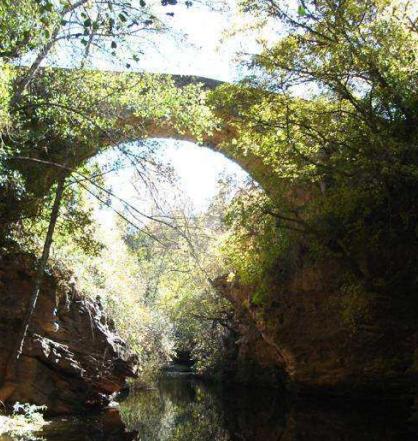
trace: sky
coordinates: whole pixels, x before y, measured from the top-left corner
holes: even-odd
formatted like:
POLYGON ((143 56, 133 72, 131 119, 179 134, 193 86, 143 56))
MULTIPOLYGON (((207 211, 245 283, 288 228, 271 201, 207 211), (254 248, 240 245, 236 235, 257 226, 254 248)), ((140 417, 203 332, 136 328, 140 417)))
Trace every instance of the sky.
MULTIPOLYGON (((243 182, 248 178, 248 174, 232 161, 227 159, 221 154, 190 142, 170 140, 159 140, 158 158, 162 164, 171 166, 174 171, 176 178, 174 182, 161 182, 158 186, 157 196, 161 205, 167 204, 167 209, 174 208, 173 205, 184 206, 196 213, 202 212, 207 209, 212 199, 218 192, 218 183, 220 178, 231 177, 238 182, 243 182)), ((152 214, 153 206, 152 199, 148 188, 137 177, 132 167, 122 167, 118 171, 104 175, 107 186, 113 193, 141 211, 152 214)), ((107 228, 114 228, 117 217, 112 209, 102 208, 96 211, 96 216, 99 222, 107 228)), ((111 163, 117 152, 107 151, 98 160, 100 164, 111 163)), ((112 207, 120 212, 124 209, 123 203, 115 198, 112 202, 112 207)))
POLYGON ((220 43, 224 32, 230 26, 231 12, 221 12, 211 11, 206 8, 197 6, 188 8, 183 5, 177 5, 169 9, 164 8, 162 12, 174 12, 175 16, 168 20, 174 31, 185 34, 186 38, 184 42, 177 41, 173 38, 156 36, 158 43, 141 57, 140 65, 145 71, 179 74, 192 74, 227 81, 231 81, 237 78, 236 65, 233 61, 234 55, 238 48, 231 42, 220 43))
MULTIPOLYGON (((192 74, 227 81, 235 81, 242 76, 242 69, 237 61, 237 53, 257 53, 260 47, 256 40, 260 38, 266 41, 275 41, 277 34, 277 22, 273 25, 267 23, 262 29, 242 31, 255 22, 252 16, 239 13, 235 0, 219 0, 219 5, 224 4, 216 8, 217 1, 212 2, 213 9, 194 1, 192 7, 188 7, 183 3, 179 3, 174 6, 158 6, 161 0, 148 0, 147 3, 158 4, 152 9, 170 26, 170 32, 166 34, 155 34, 146 32, 140 35, 138 40, 132 40, 132 48, 139 44, 144 53, 139 55, 139 63, 133 65, 133 70, 143 70, 150 72, 180 74, 192 74), (166 13, 173 13, 174 17, 169 17, 166 13), (234 33, 240 28, 240 33, 234 33)), ((114 65, 108 57, 92 60, 95 67, 106 69, 115 69, 114 65)))
MULTIPOLYGON (((178 5, 172 9, 176 13, 171 22, 174 28, 185 33, 188 38, 188 44, 177 43, 172 39, 158 37, 158 51, 151 47, 142 58, 140 64, 142 69, 152 72, 161 72, 198 75, 225 81, 235 81, 239 75, 234 55, 247 43, 243 41, 233 41, 220 44, 224 31, 230 29, 232 21, 231 13, 211 11, 197 6, 190 8, 178 5)), ((170 163, 178 177, 176 192, 181 194, 190 201, 196 212, 204 210, 217 191, 219 176, 233 175, 238 181, 247 179, 247 174, 237 165, 220 154, 188 142, 180 142, 172 140, 161 140, 161 160, 166 164, 170 163)), ((126 168, 117 173, 106 175, 106 181, 114 193, 126 200, 134 206, 139 203, 132 183, 135 179, 132 168, 126 168)), ((97 214, 98 220, 108 227, 115 223, 115 215, 110 209, 102 209, 97 214)), ((113 205, 118 211, 122 208, 120 203, 114 200, 113 205)), ((140 201, 143 209, 146 201, 140 201)), ((170 8, 163 11, 170 12, 170 8)))

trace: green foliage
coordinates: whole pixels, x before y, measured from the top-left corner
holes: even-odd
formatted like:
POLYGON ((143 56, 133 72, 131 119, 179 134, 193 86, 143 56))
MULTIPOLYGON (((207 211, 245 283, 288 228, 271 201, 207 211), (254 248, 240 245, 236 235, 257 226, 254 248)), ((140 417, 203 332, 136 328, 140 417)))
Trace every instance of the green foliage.
POLYGON ((344 322, 349 330, 354 334, 360 332, 360 326, 365 323, 370 319, 370 314, 372 295, 364 296, 364 287, 354 281, 342 287, 342 295, 340 300, 341 312, 341 318, 344 322))
MULTIPOLYGON (((80 247, 80 242, 70 229, 58 228, 52 255, 57 264, 63 263, 74 271, 80 288, 93 299, 100 298, 107 314, 115 325, 117 331, 137 355, 141 379, 147 381, 153 380, 174 355, 176 351, 190 351, 197 362, 196 369, 202 373, 214 372, 220 366, 223 354, 223 341, 233 323, 232 306, 215 291, 211 283, 211 278, 219 274, 221 261, 217 248, 220 225, 216 213, 210 212, 194 218, 187 217, 183 211, 178 210, 160 217, 166 221, 146 223, 143 230, 134 229, 131 225, 121 224, 115 232, 95 225, 95 234, 90 233, 89 240, 102 245, 97 253, 89 246, 80 247)), ((19 236, 28 237, 27 231, 19 236)), ((38 219, 34 227, 40 228, 38 219)), ((35 237, 34 229, 30 234, 35 237)), ((91 211, 91 205, 85 208, 91 211)))
POLYGON ((221 262, 218 250, 218 237, 222 233, 216 215, 212 210, 199 216, 189 217, 179 208, 165 217, 173 220, 171 224, 155 223, 146 234, 128 230, 125 239, 136 256, 140 274, 145 283, 144 297, 150 308, 166 316, 172 325, 174 330, 173 343, 177 351, 189 351, 196 360, 196 368, 201 373, 207 373, 217 368, 222 354, 223 337, 229 332, 227 327, 232 326, 232 315, 231 305, 216 292, 210 281, 221 272, 221 262))
MULTIPOLYGON (((60 249, 69 244, 73 247, 77 247, 80 252, 88 256, 98 256, 102 250, 103 246, 99 241, 94 238, 94 232, 96 225, 94 218, 94 209, 87 198, 88 194, 85 188, 75 185, 68 179, 61 203, 61 216, 57 223, 55 233, 54 248, 60 249)), ((14 241, 27 251, 39 254, 42 249, 49 223, 49 218, 54 196, 54 188, 45 199, 41 208, 34 217, 23 219, 16 223, 11 231, 14 241)), ((94 165, 90 167, 84 167, 84 173, 94 175, 98 169, 94 165)), ((98 184, 100 183, 100 177, 95 179, 98 184)))
POLYGON ((97 255, 91 256, 81 252, 79 245, 73 242, 68 242, 64 245, 58 241, 55 245, 54 252, 54 257, 71 268, 76 275, 80 289, 93 299, 99 298, 109 319, 113 322, 119 335, 126 341, 130 350, 136 354, 138 358, 139 374, 142 380, 150 381, 158 374, 161 367, 167 364, 173 354, 174 344, 174 336, 173 325, 163 311, 156 310, 150 307, 146 295, 146 280, 136 260, 135 256, 126 245, 117 231, 108 231, 96 225, 96 232, 92 239, 102 244, 102 250, 97 255))
MULTIPOLYGON (((242 85, 225 86, 210 96, 213 104, 219 99, 219 113, 230 117, 235 137, 225 142, 224 147, 233 149, 234 155, 245 158, 272 200, 275 212, 282 221, 282 227, 301 233, 298 240, 309 249, 313 258, 331 257, 338 260, 366 287, 364 291, 392 291, 401 282, 404 292, 416 293, 416 259, 418 244, 415 229, 418 203, 416 190, 418 174, 417 140, 418 114, 417 61, 418 43, 415 24, 416 14, 411 3, 394 0, 349 1, 341 3, 322 1, 307 1, 297 8, 278 0, 270 2, 242 1, 244 8, 262 19, 279 20, 284 30, 283 37, 276 42, 264 45, 264 50, 249 62, 253 75, 242 85), (391 273, 388 277, 382 276, 382 271, 391 273)), ((257 265, 243 267, 252 260, 247 257, 242 264, 236 252, 235 264, 248 280, 257 280, 257 265)))
MULTIPOLYGON (((416 118, 417 87, 416 74, 418 67, 415 54, 418 43, 416 33, 412 32, 410 19, 413 15, 412 7, 397 1, 373 1, 361 2, 352 0, 335 9, 327 2, 306 2, 308 12, 304 18, 295 18, 291 11, 285 12, 281 2, 272 2, 271 7, 285 14, 282 19, 292 31, 300 30, 297 34, 291 33, 255 58, 254 63, 262 72, 259 81, 275 79, 268 87, 284 91, 277 99, 272 97, 271 106, 265 98, 259 104, 260 108, 267 106, 258 121, 261 126, 267 128, 269 134, 276 130, 277 136, 271 143, 289 149, 291 164, 297 163, 300 171, 306 168, 310 169, 319 177, 327 176, 337 182, 358 179, 370 186, 379 171, 382 180, 388 179, 390 175, 416 176, 416 170, 405 162, 401 152, 408 153, 415 133, 412 124, 416 118), (315 88, 312 99, 295 99, 295 85, 310 84, 315 88)), ((268 14, 273 12, 267 4, 261 1, 258 6, 268 14)), ((276 159, 281 159, 284 153, 282 149, 276 159)), ((253 116, 248 117, 255 123, 257 119, 253 116)), ((310 91, 306 88, 305 95, 309 96, 310 91)))
POLYGON ((10 147, 14 153, 26 153, 31 149, 39 150, 47 148, 52 158, 59 153, 57 158, 70 163, 75 148, 79 154, 90 155, 97 151, 99 144, 103 148, 109 145, 114 145, 127 138, 143 137, 147 135, 146 125, 137 124, 135 120, 123 129, 120 126, 120 119, 128 107, 138 121, 164 121, 181 131, 193 132, 196 136, 210 129, 209 113, 201 104, 204 95, 199 86, 194 84, 179 91, 170 78, 147 75, 142 76, 125 74, 110 76, 105 73, 91 71, 45 70, 43 75, 37 78, 34 88, 40 93, 27 95, 24 100, 20 111, 14 115, 15 136, 10 147), (56 147, 52 140, 59 144, 56 147))
MULTIPOLYGON (((0 65, 0 127, 2 131, 0 196, 1 230, 10 234, 10 224, 20 245, 35 249, 45 231, 53 184, 63 171, 75 178, 91 179, 95 170, 82 167, 89 158, 109 147, 150 136, 172 135, 201 142, 211 136, 222 150, 245 165, 262 187, 243 190, 233 199, 224 218, 228 230, 211 225, 206 215, 194 219, 174 213, 170 221, 180 218, 181 223, 162 222, 139 232, 125 231, 124 238, 112 238, 106 247, 119 253, 104 252, 93 234, 92 212, 86 201, 85 187, 74 184, 65 192, 65 218, 59 225, 55 248, 68 258, 72 254, 87 291, 96 296, 99 290, 121 333, 138 354, 144 366, 167 362, 175 348, 193 348, 206 365, 215 364, 216 354, 231 318, 231 307, 216 294, 210 281, 223 272, 254 288, 253 304, 263 306, 273 283, 289 270, 290 242, 295 243, 313 259, 332 258, 342 263, 341 281, 355 279, 346 290, 343 318, 353 328, 366 319, 371 292, 383 292, 394 297, 416 296, 418 257, 418 149, 418 73, 416 19, 412 3, 400 0, 350 0, 339 2, 311 0, 289 5, 281 0, 263 1, 244 0, 241 5, 247 11, 267 21, 280 20, 282 38, 268 45, 248 63, 253 75, 241 84, 224 85, 209 93, 199 84, 179 88, 172 78, 165 76, 43 68, 10 109, 11 81, 22 84, 31 70, 0 65), (97 259, 86 265, 87 256, 97 259)), ((66 17, 68 4, 22 1, 18 13, 12 14, 12 2, 0 5, 1 48, 11 58, 43 47, 51 36, 50 25, 58 32, 68 29, 66 20, 56 29, 56 14, 66 17), (29 18, 34 14, 34 33, 28 36, 29 18)), ((128 38, 126 33, 133 17, 109 1, 103 7, 109 14, 99 15, 99 2, 91 2, 72 16, 81 32, 75 39, 88 50, 89 39, 104 27, 108 32, 102 41, 114 54, 128 38)), ((145 19, 144 4, 140 3, 141 20, 145 19)), ((411 307, 410 320, 416 319, 411 307)))
POLYGON ((231 272, 229 278, 231 282, 236 275, 241 284, 252 286, 254 290, 252 301, 255 304, 262 304, 265 299, 272 281, 272 275, 282 273, 284 268, 280 268, 280 258, 284 256, 288 248, 289 235, 285 228, 281 228, 279 220, 274 216, 274 210, 271 199, 258 187, 241 190, 235 197, 227 208, 225 220, 229 232, 221 246, 221 252, 231 272))
MULTIPOLYGON (((215 121, 210 117, 211 111, 202 103, 206 94, 200 85, 192 85, 179 89, 172 78, 166 76, 122 74, 112 75, 102 72, 79 70, 46 70, 34 80, 30 94, 24 94, 21 98, 21 105, 13 112, 12 119, 13 123, 3 137, 4 144, 0 168, 4 170, 1 188, 0 204, 3 214, 0 225, 7 229, 21 218, 35 218, 41 209, 40 205, 51 190, 52 184, 63 171, 69 175, 72 170, 75 177, 80 178, 80 161, 86 160, 101 150, 128 140, 145 137, 158 126, 199 139, 214 128, 215 121), (127 110, 132 114, 131 123, 120 123, 126 116, 127 110), (16 188, 16 176, 19 176, 19 188, 16 188)), ((24 78, 26 72, 19 69, 18 74, 24 78)), ((85 219, 80 225, 87 224, 85 219)))
POLYGON ((128 68, 139 59, 138 53, 142 55, 141 46, 137 44, 137 39, 146 33, 168 31, 168 27, 166 17, 152 5, 148 5, 142 0, 127 0, 122 3, 114 0, 103 2, 95 0, 73 2, 65 0, 59 2, 51 0, 19 0, 15 1, 5 0, 0 7, 0 33, 2 37, 0 45, 0 58, 12 59, 32 53, 43 59, 50 61, 54 58, 51 54, 52 50, 71 51, 75 62, 83 64, 92 56, 100 55, 109 61, 113 59, 128 68))
POLYGON ((51 8, 45 7, 45 2, 34 0, 3 0, 0 5, 0 58, 12 59, 20 56, 45 44, 49 37, 53 27, 58 21, 58 13, 51 8))
POLYGON ((10 66, 4 63, 0 59, 0 131, 3 131, 10 123, 9 107, 11 95, 11 86, 13 78, 13 72, 10 66))

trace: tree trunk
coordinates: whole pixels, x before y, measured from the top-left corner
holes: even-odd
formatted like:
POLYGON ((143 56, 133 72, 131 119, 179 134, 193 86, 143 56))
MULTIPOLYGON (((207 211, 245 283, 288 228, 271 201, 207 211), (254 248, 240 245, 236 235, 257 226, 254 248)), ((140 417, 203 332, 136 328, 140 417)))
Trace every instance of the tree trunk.
POLYGON ((53 235, 58 217, 60 205, 64 189, 65 180, 65 176, 62 176, 58 182, 56 190, 54 203, 51 212, 49 224, 43 248, 43 251, 35 277, 32 295, 28 306, 27 311, 15 348, 10 357, 6 372, 6 378, 8 379, 13 378, 15 369, 17 366, 17 362, 22 353, 24 344, 30 324, 39 296, 44 273, 48 259, 53 239, 53 235))

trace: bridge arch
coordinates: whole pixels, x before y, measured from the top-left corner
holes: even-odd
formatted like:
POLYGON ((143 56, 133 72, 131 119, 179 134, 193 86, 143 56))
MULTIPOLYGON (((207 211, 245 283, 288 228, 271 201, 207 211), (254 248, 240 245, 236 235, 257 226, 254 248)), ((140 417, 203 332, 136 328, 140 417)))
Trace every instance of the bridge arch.
POLYGON ((107 148, 144 139, 173 139, 192 142, 209 148, 220 153, 237 164, 243 169, 268 192, 273 190, 272 175, 269 169, 259 157, 249 151, 243 152, 237 149, 233 139, 238 136, 235 123, 240 116, 226 110, 218 93, 226 84, 213 79, 193 76, 149 74, 128 74, 116 72, 83 71, 55 68, 41 70, 35 80, 32 88, 36 93, 32 101, 23 103, 28 112, 37 109, 41 106, 54 108, 69 115, 67 119, 71 121, 72 115, 77 116, 72 126, 77 135, 67 138, 43 128, 55 138, 45 141, 45 146, 40 145, 35 150, 29 145, 26 150, 26 155, 11 159, 17 169, 25 176, 31 191, 40 196, 48 191, 62 171, 46 163, 66 164, 68 170, 75 169, 107 148), (178 109, 174 109, 171 115, 158 115, 158 109, 148 117, 138 110, 138 100, 144 105, 152 106, 152 96, 157 94, 160 83, 169 90, 169 98, 182 100, 182 111, 187 113, 187 95, 191 86, 201 91, 198 105, 206 108, 208 117, 217 119, 217 126, 212 130, 196 134, 186 123, 178 124, 178 109), (89 129, 77 129, 77 122, 84 119, 91 122, 89 129), (68 100, 54 98, 54 90, 61 90, 61 94, 68 94, 68 100), (25 161, 23 156, 45 162, 25 161), (180 98, 184 92, 186 98, 180 98))

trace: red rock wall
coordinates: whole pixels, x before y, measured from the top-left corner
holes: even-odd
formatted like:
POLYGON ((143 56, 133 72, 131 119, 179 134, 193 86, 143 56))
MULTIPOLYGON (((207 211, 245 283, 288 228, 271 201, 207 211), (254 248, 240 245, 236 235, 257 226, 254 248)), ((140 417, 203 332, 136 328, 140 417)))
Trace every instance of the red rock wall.
POLYGON ((125 383, 126 378, 135 376, 135 359, 128 351, 124 342, 116 335, 103 314, 100 304, 86 299, 77 291, 73 283, 69 282, 71 275, 56 271, 45 274, 44 281, 25 346, 17 367, 13 373, 14 379, 5 380, 6 363, 18 336, 29 299, 31 295, 35 264, 34 256, 20 254, 0 257, 0 385, 0 400, 7 403, 28 402, 40 405, 47 405, 50 413, 67 413, 78 412, 89 407, 99 407, 108 403, 109 395, 122 389, 125 383))

